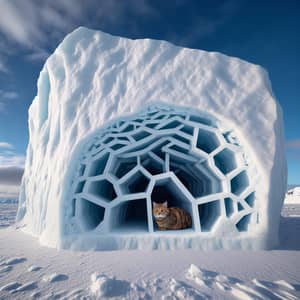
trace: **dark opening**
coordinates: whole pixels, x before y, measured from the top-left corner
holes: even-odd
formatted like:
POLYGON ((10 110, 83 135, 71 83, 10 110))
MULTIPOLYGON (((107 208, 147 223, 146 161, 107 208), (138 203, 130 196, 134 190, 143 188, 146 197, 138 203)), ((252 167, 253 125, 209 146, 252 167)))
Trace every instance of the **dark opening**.
POLYGON ((131 124, 130 124, 124 128, 121 132, 129 132, 134 130, 134 126, 131 124))
POLYGON ((139 199, 137 200, 133 200, 127 201, 113 208, 114 213, 114 217, 112 231, 125 231, 128 229, 131 231, 148 231, 148 225, 147 210, 146 199, 139 199))
POLYGON ((253 208, 254 207, 255 199, 255 193, 251 193, 250 195, 245 198, 246 203, 251 207, 253 208))
POLYGON ((75 191, 75 193, 81 193, 82 192, 86 181, 80 181, 77 185, 75 191))
POLYGON ((177 134, 175 134, 171 136, 175 138, 175 139, 180 141, 186 144, 186 145, 190 145, 190 139, 188 139, 177 134))
POLYGON ((220 201, 219 200, 215 200, 210 202, 198 205, 198 209, 201 227, 201 232, 206 232, 211 231, 211 230, 218 219, 220 217, 221 213, 220 201))
POLYGON ((194 197, 199 197, 203 195, 204 189, 204 183, 198 179, 196 179, 188 173, 186 171, 180 170, 180 171, 176 173, 176 175, 178 178, 183 184, 190 192, 194 197))
POLYGON ((134 193, 145 192, 148 186, 149 182, 150 181, 148 177, 145 176, 142 172, 138 171, 134 174, 123 183, 122 186, 123 191, 127 193, 134 193))
POLYGON ((95 176, 103 174, 103 172, 107 163, 109 157, 109 153, 105 153, 101 158, 99 158, 92 162, 89 172, 89 176, 95 176))
POLYGON ((163 127, 160 128, 160 130, 168 129, 172 129, 176 128, 181 125, 183 124, 177 120, 172 120, 174 121, 171 121, 163 126, 163 127))
POLYGON ((137 133, 132 135, 135 140, 138 141, 143 139, 151 135, 149 132, 145 131, 141 131, 137 133))
POLYGON ((80 212, 82 223, 83 225, 85 230, 92 230, 94 229, 103 221, 105 210, 104 208, 89 201, 83 198, 82 197, 80 206, 81 210, 80 212))
POLYGON ((114 170, 114 175, 116 175, 116 177, 120 178, 122 177, 135 167, 137 165, 137 161, 136 157, 132 157, 130 158, 117 158, 118 160, 114 170))
POLYGON ((238 231, 243 232, 248 230, 248 228, 250 220, 251 214, 246 214, 248 215, 243 216, 240 221, 236 224, 236 229, 237 227, 238 231))
POLYGON ((162 143, 157 146, 151 150, 154 154, 155 154, 160 158, 163 160, 165 159, 165 152, 162 151, 162 149, 165 145, 169 144, 169 141, 166 141, 162 143))
POLYGON ((152 201, 158 203, 163 203, 167 200, 168 204, 169 207, 176 206, 180 203, 179 202, 177 199, 175 194, 173 194, 173 193, 168 186, 169 185, 156 185, 153 189, 151 196, 152 201))
POLYGON ((175 145, 170 146, 169 148, 178 152, 181 153, 189 155, 189 150, 180 146, 175 144, 175 145))
POLYGON ((207 118, 195 115, 191 115, 189 119, 194 122, 206 125, 212 126, 213 124, 211 120, 207 118))
POLYGON ((75 216, 76 208, 76 199, 74 199, 76 198, 72 199, 71 212, 71 216, 74 217, 75 216))
POLYGON ((153 123, 146 123, 145 126, 149 128, 155 128, 158 124, 158 123, 154 121, 153 123))
POLYGON ((241 203, 238 203, 238 211, 240 211, 244 209, 244 208, 241 203))
POLYGON ((79 176, 83 176, 85 171, 86 167, 84 164, 80 164, 79 172, 79 176))
POLYGON ((219 146, 219 142, 217 137, 215 134, 215 133, 201 129, 199 129, 199 131, 197 141, 197 147, 202 150, 208 153, 210 153, 214 150, 219 146))
POLYGON ((192 136, 194 131, 194 128, 188 125, 184 125, 180 130, 183 132, 192 136))
POLYGON ((107 144, 111 142, 114 138, 110 137, 108 137, 106 138, 102 141, 104 144, 107 144))
POLYGON ((117 195, 114 188, 112 183, 109 181, 105 179, 97 181, 95 181, 90 183, 89 189, 89 193, 96 196, 100 196, 103 200, 110 201, 116 198, 118 196, 117 195))
POLYGON ((155 119, 159 120, 164 118, 167 116, 165 115, 158 115, 158 116, 153 119, 155 119))
POLYGON ((234 213, 234 203, 232 199, 230 198, 225 198, 224 200, 225 204, 226 216, 229 217, 234 213))
POLYGON ((227 149, 224 149, 214 157, 215 163, 216 165, 220 170, 223 174, 227 174, 236 168, 236 162, 235 157, 232 151, 227 149))
POLYGON ((125 146, 126 145, 119 143, 117 143, 109 147, 112 149, 116 151, 117 150, 125 146))
POLYGON ((191 164, 187 164, 186 167, 180 165, 180 163, 175 161, 172 156, 172 160, 170 162, 170 170, 174 172, 177 177, 195 198, 203 196, 208 195, 220 189, 219 185, 220 185, 216 179, 214 185, 216 190, 213 191, 212 180, 214 179, 209 178, 200 170, 194 170, 191 164))
POLYGON ((153 175, 159 174, 164 172, 162 164, 158 163, 156 160, 149 156, 148 156, 143 159, 142 158, 141 164, 147 171, 153 175))
POLYGON ((247 175, 245 171, 243 171, 231 180, 231 190, 233 194, 239 195, 247 188, 249 184, 249 180, 247 175))

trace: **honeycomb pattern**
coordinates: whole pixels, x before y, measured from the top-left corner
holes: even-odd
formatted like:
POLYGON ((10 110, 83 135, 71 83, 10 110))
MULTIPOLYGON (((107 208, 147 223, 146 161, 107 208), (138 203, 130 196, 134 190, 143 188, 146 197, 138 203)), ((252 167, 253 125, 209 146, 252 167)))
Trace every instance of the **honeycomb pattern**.
POLYGON ((219 221, 231 222, 238 233, 246 231, 258 223, 257 202, 254 185, 249 174, 249 164, 245 159, 244 149, 232 131, 223 129, 218 120, 206 113, 184 108, 162 105, 153 105, 133 116, 116 121, 103 129, 85 146, 73 182, 73 199, 67 206, 66 226, 70 232, 97 232, 101 233, 132 232, 152 233, 158 230, 152 216, 153 201, 158 202, 168 201, 169 206, 182 207, 192 215, 193 227, 185 230, 198 232, 202 234, 214 232, 219 221))

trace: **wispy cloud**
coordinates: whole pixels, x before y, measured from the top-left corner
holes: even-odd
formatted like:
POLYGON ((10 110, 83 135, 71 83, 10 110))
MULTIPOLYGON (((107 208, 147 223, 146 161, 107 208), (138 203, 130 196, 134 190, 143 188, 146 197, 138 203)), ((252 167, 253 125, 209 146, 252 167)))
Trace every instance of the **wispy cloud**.
POLYGON ((123 15, 137 14, 142 16, 152 14, 155 12, 147 0, 130 0, 126 1, 112 0, 103 1, 91 0, 86 1, 76 0, 71 1, 67 0, 54 1, 50 0, 39 1, 31 0, 22 1, 14 0, 0 0, 0 40, 5 38, 6 43, 0 43, 0 50, 8 55, 7 50, 13 47, 7 47, 7 43, 13 44, 17 44, 25 49, 29 50, 28 58, 33 60, 40 59, 45 59, 53 48, 66 34, 75 28, 82 25, 91 27, 104 25, 105 24, 109 25, 120 24, 123 15))
POLYGON ((0 198, 5 199, 14 199, 18 198, 20 189, 20 185, 13 185, 1 184, 0 182, 0 198))
POLYGON ((7 73, 8 71, 8 69, 5 63, 3 62, 5 61, 1 61, 1 56, 0 58, 0 74, 2 72, 3 73, 7 73))
POLYGON ((20 155, 16 154, 17 155, 11 155, 7 156, 2 154, 0 154, 0 166, 3 167, 18 167, 23 168, 25 163, 25 157, 24 155, 20 155))
POLYGON ((24 170, 23 168, 17 167, 0 167, 0 182, 1 184, 12 185, 20 185, 24 170))
POLYGON ((20 185, 24 170, 25 156, 19 154, 15 152, 15 147, 11 143, 0 141, 0 198, 17 198, 18 196, 20 185))
POLYGON ((18 94, 16 92, 12 91, 10 91, 0 90, 0 102, 2 98, 3 99, 5 100, 14 99, 18 97, 18 94))
POLYGON ((0 112, 5 110, 5 105, 6 107, 7 101, 9 101, 18 98, 18 94, 16 92, 12 91, 8 91, 2 90, 0 88, 0 112))
POLYGON ((11 150, 15 148, 14 147, 12 144, 5 142, 0 142, 0 149, 7 149, 11 150))
MULTIPOLYGON (((168 24, 164 21, 164 17, 161 13, 159 7, 154 4, 151 0, 129 0, 125 1, 115 0, 108 0, 104 1, 92 0, 83 1, 79 0, 45 0, 41 1, 31 0, 22 1, 16 0, 0 0, 0 54, 11 55, 12 49, 20 49, 16 45, 20 46, 27 51, 26 57, 31 60, 45 60, 64 36, 78 26, 85 26, 111 32, 120 31, 120 28, 126 28, 126 32, 139 36, 140 31, 139 20, 146 20, 147 18, 153 22, 159 22, 166 23, 161 33, 165 33, 164 38, 172 42, 185 46, 192 46, 195 42, 216 32, 228 20, 237 13, 244 1, 232 0, 227 0, 218 2, 214 5, 214 9, 208 13, 200 10, 191 14, 191 22, 187 23, 183 32, 178 32, 172 28, 168 29, 168 24)), ((173 10, 190 7, 188 1, 182 0, 177 0, 171 8, 173 10)), ((4 65, 3 70, 7 69, 4 65)))
POLYGON ((13 168, 22 169, 24 168, 25 160, 25 156, 17 153, 13 150, 15 149, 13 145, 7 142, 1 141, 0 142, 0 183, 1 181, 1 173, 3 177, 3 169, 7 170, 7 168, 13 168))

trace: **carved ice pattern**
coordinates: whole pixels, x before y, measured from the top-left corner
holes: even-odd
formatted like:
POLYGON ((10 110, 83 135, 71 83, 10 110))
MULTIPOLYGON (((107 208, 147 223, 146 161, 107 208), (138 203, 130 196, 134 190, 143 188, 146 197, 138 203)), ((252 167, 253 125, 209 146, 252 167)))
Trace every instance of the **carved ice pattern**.
POLYGON ((68 206, 67 226, 73 225, 70 231, 81 232, 94 231, 99 233, 130 232, 153 232, 158 231, 152 216, 152 201, 161 202, 168 200, 169 206, 178 206, 184 208, 192 215, 193 225, 192 232, 211 232, 220 218, 229 222, 239 231, 246 231, 258 222, 258 215, 254 184, 249 175, 249 165, 242 147, 232 131, 222 130, 218 120, 206 113, 202 113, 191 110, 163 105, 152 105, 140 113, 116 121, 102 130, 87 145, 73 181, 73 195, 68 206))

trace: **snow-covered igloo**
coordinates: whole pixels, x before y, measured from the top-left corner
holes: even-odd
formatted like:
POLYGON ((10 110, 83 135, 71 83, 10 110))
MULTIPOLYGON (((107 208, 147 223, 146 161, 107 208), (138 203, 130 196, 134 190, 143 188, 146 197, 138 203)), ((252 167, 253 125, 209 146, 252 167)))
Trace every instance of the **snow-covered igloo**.
POLYGON ((281 207, 286 187, 286 164, 284 154, 283 131, 281 110, 272 93, 267 74, 261 67, 221 54, 177 47, 167 42, 151 40, 130 40, 83 28, 79 28, 66 37, 47 61, 40 75, 38 83, 38 93, 29 110, 29 125, 30 135, 17 219, 21 222, 24 230, 38 236, 43 244, 61 248, 84 249, 168 249, 181 248, 216 249, 259 249, 272 247, 276 244, 281 207), (192 229, 159 231, 152 217, 153 202, 163 202, 167 200, 169 206, 182 207, 192 215, 192 229))

